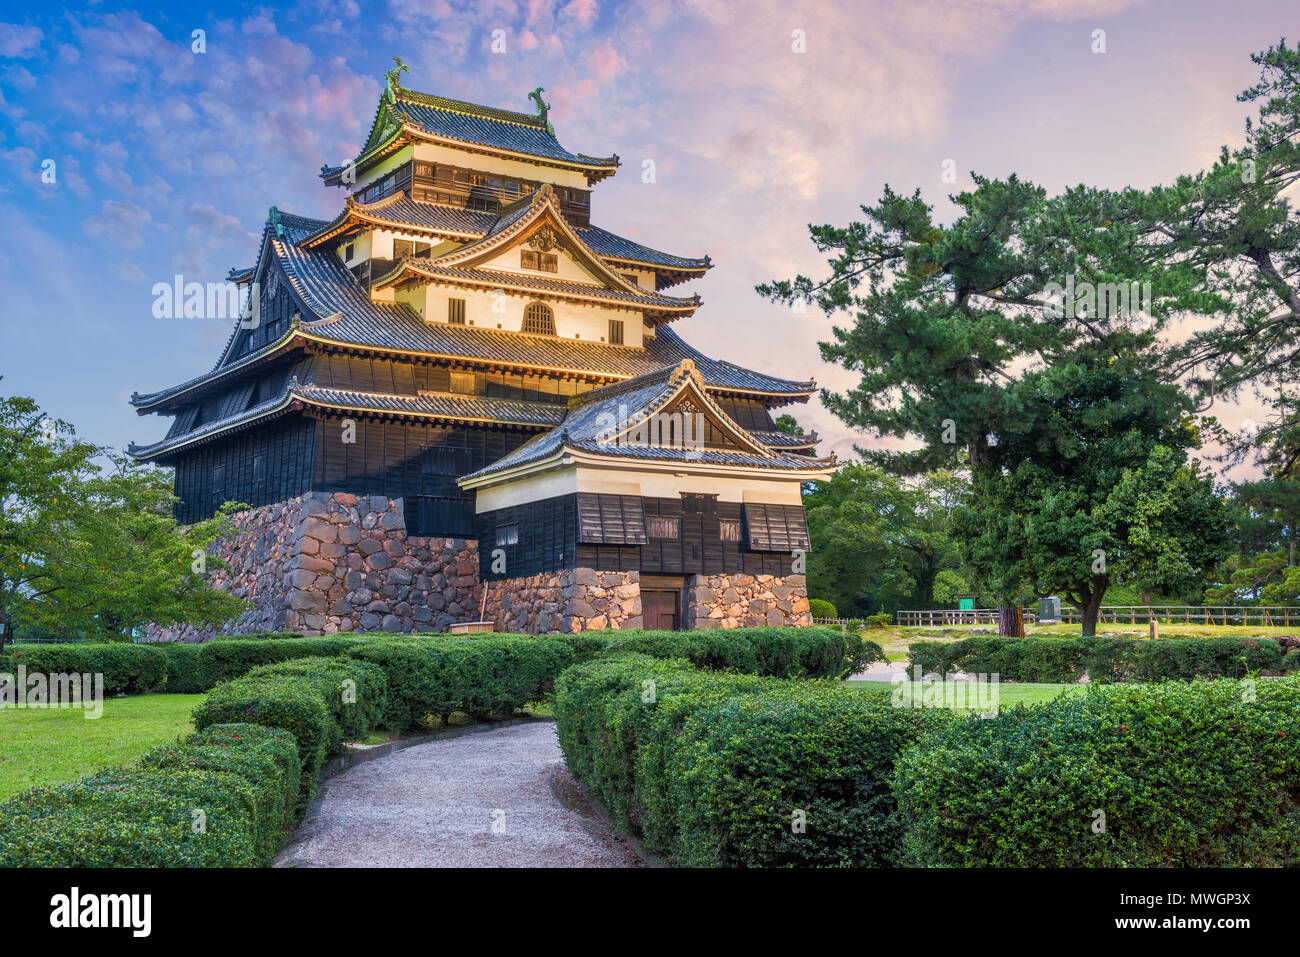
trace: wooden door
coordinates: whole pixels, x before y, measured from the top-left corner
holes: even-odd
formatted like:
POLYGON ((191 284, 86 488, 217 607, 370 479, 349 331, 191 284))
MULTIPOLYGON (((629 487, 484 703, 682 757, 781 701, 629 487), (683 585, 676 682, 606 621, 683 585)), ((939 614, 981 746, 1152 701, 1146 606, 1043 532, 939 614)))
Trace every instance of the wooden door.
POLYGON ((679 592, 662 590, 643 590, 641 594, 644 627, 649 630, 677 630, 679 626, 679 592))

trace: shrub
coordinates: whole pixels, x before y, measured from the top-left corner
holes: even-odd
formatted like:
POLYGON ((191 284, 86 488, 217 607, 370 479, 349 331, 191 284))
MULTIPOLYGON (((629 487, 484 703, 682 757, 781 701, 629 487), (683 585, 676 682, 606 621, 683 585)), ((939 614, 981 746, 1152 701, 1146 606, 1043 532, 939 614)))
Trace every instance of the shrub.
POLYGON ((1165 867, 1286 866, 1300 860, 1300 798, 1294 786, 1300 774, 1300 687, 1294 678, 1260 682, 1250 702, 1237 681, 1112 686, 1033 708, 1018 708, 991 719, 965 719, 939 729, 897 762, 895 788, 906 833, 904 863, 929 866, 1044 866, 1165 867), (1097 811, 1104 813, 1104 831, 1096 832, 1097 811))
POLYGON ((105 643, 75 643, 32 646, 9 646, 0 657, 0 672, 17 673, 18 666, 25 665, 28 673, 37 672, 48 674, 75 673, 103 674, 104 695, 139 694, 161 690, 167 678, 167 658, 165 653, 151 645, 122 642, 105 643))
POLYGON ((167 693, 201 693, 210 689, 213 684, 206 679, 202 663, 202 646, 198 644, 175 642, 167 642, 150 645, 165 653, 167 660, 167 677, 164 689, 167 693))
POLYGON ((877 629, 890 627, 892 624, 892 615, 887 612, 868 616, 864 622, 864 626, 869 629, 877 629))
POLYGON ((269 864, 285 841, 296 805, 301 779, 301 771, 295 740, 286 730, 251 724, 225 724, 210 726, 173 744, 156 748, 144 755, 140 762, 142 768, 162 768, 183 771, 213 771, 234 774, 250 784, 253 790, 259 863, 269 864))
POLYGON ((305 677, 274 676, 262 678, 242 678, 216 686, 194 711, 195 728, 201 731, 216 724, 249 723, 284 729, 292 735, 296 743, 301 771, 298 793, 297 813, 304 813, 310 804, 321 768, 333 742, 340 740, 342 735, 327 705, 322 699, 316 683, 305 677))
POLYGON ((836 607, 829 601, 823 599, 809 598, 810 613, 814 618, 831 619, 835 619, 839 617, 836 607))
POLYGON ((74 783, 29 791, 0 806, 0 867, 254 867, 265 860, 264 829, 257 820, 259 801, 253 785, 240 774, 208 770, 155 767, 107 770, 74 783), (203 828, 195 828, 195 811, 202 811, 203 828))
POLYGON ((292 639, 307 637, 304 633, 292 632, 282 632, 262 631, 229 636, 221 635, 215 636, 211 640, 217 641, 236 640, 292 639))
POLYGON ((556 676, 573 661, 575 652, 564 640, 545 636, 486 635, 481 637, 441 637, 380 639, 355 646, 349 653, 349 659, 375 664, 386 674, 389 691, 384 723, 395 730, 427 728, 429 715, 445 718, 458 711, 477 719, 511 714, 550 691, 556 676))
POLYGON ((674 864, 703 866, 776 866, 798 864, 882 865, 896 861, 901 840, 888 783, 895 759, 926 729, 950 717, 940 712, 892 708, 887 701, 828 683, 696 671, 677 661, 631 655, 577 665, 559 677, 555 699, 557 729, 569 769, 607 806, 620 825, 642 835, 648 848, 666 854, 674 864), (797 810, 806 816, 806 830, 796 833, 791 820, 797 810))
POLYGON ((1104 638, 1029 638, 1021 639, 975 636, 951 643, 917 642, 908 647, 911 666, 919 666, 923 672, 944 674, 953 670, 987 674, 998 673, 1003 680, 1056 683, 1076 682, 1086 672, 1094 682, 1188 680, 1198 677, 1241 677, 1256 671, 1280 671, 1283 665, 1280 645, 1269 639, 1244 639, 1232 637, 1182 638, 1155 640, 1104 638))
POLYGON ((1282 663, 1281 668, 1284 673, 1290 674, 1300 670, 1300 649, 1293 649, 1284 656, 1282 663))
POLYGON ((640 814, 629 809, 635 783, 633 769, 636 731, 614 713, 622 708, 625 720, 645 716, 643 696, 659 701, 659 686, 672 678, 696 673, 685 659, 665 659, 643 654, 628 653, 583 664, 563 672, 556 682, 554 703, 558 739, 569 771, 608 808, 621 827, 637 831, 640 814))
POLYGON ((336 657, 369 639, 363 637, 338 635, 312 638, 220 638, 200 645, 202 670, 211 686, 243 675, 260 665, 307 657, 336 657))
POLYGON ((252 682, 289 678, 306 680, 312 684, 332 717, 335 727, 326 747, 333 752, 345 741, 356 741, 381 724, 386 710, 387 682, 384 671, 376 665, 351 659, 306 658, 286 661, 253 669, 245 678, 252 682))
POLYGON ((599 655, 639 653, 662 658, 681 658, 703 668, 785 677, 841 677, 860 670, 871 661, 884 660, 883 650, 874 642, 866 641, 856 634, 825 627, 761 627, 738 629, 711 629, 684 631, 643 631, 611 632, 597 642, 583 635, 569 637, 565 640, 574 643, 580 661, 599 655))

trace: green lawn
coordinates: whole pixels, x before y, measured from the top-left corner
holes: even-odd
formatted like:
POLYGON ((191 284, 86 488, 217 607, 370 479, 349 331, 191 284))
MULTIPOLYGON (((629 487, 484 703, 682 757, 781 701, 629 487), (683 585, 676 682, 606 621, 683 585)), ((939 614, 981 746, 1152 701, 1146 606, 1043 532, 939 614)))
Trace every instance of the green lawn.
POLYGON ((82 777, 104 766, 130 764, 147 750, 193 730, 191 714, 202 695, 158 694, 105 699, 101 718, 88 720, 80 709, 0 709, 0 800, 35 786, 59 783, 82 777))
MULTIPOLYGON (((1035 704, 1050 701, 1062 694, 1076 695, 1085 693, 1087 686, 1078 684, 1020 683, 1001 682, 997 687, 997 702, 1000 709, 1010 708, 1018 704, 1035 704)), ((899 686, 887 682, 850 681, 847 686, 863 693, 891 696, 899 686)), ((960 706, 962 699, 957 698, 955 702, 950 700, 948 706, 960 710, 971 710, 975 700, 967 698, 964 707, 960 706)), ((901 692, 909 699, 919 693, 914 682, 906 682, 901 692)), ((973 687, 964 689, 954 689, 950 694, 962 692, 973 694, 973 687)), ((948 682, 948 688, 964 683, 948 682)), ((985 709, 982 704, 978 710, 985 709)))

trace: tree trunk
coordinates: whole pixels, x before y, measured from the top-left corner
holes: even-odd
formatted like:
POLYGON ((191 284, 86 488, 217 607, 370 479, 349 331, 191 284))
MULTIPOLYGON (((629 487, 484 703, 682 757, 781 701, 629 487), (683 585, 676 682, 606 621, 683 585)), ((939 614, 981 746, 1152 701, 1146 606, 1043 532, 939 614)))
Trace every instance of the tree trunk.
POLYGON ((999 635, 1003 637, 1010 637, 1021 638, 1025 637, 1024 626, 1023 609, 1018 603, 1014 605, 1008 605, 1004 602, 999 603, 999 635))
POLYGON ((1095 589, 1089 594, 1086 602, 1082 608, 1082 637, 1095 637, 1097 623, 1101 606, 1104 598, 1105 589, 1095 589))

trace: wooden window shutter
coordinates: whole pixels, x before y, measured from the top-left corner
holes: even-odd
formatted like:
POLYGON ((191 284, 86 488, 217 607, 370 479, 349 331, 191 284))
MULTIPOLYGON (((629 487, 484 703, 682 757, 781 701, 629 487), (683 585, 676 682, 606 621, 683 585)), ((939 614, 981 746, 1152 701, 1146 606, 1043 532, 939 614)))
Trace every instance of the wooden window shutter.
POLYGON ((747 548, 752 551, 789 552, 797 549, 806 551, 809 547, 809 539, 803 507, 756 503, 744 503, 747 548))
POLYGON ((590 544, 645 545, 648 541, 641 497, 591 493, 578 493, 579 542, 590 544))

